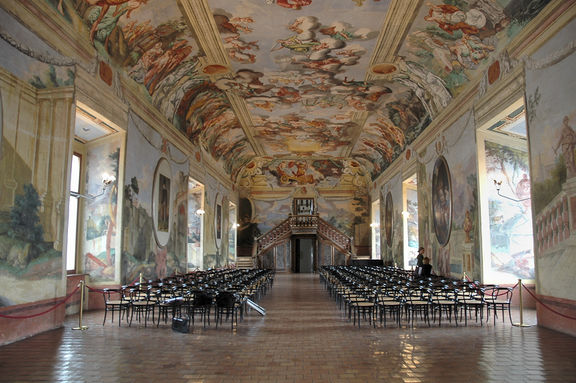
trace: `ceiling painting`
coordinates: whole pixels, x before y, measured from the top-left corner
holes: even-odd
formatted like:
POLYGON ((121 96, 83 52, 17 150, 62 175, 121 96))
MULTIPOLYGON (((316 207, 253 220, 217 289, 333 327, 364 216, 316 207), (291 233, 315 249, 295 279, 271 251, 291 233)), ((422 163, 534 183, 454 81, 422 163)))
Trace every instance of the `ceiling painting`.
POLYGON ((423 4, 398 54, 404 58, 406 65, 418 82, 443 84, 455 97, 469 81, 480 74, 490 62, 488 58, 502 51, 510 40, 547 4, 550 0, 460 0, 456 1, 431 1, 423 4))
POLYGON ((354 112, 376 110, 391 90, 384 84, 364 81, 368 66, 369 54, 374 45, 389 3, 370 1, 359 7, 357 2, 337 2, 313 1, 300 2, 298 7, 288 7, 288 2, 271 3, 252 1, 235 2, 211 0, 210 4, 225 48, 234 71, 233 77, 217 80, 216 85, 222 90, 234 93, 243 98, 252 117, 254 135, 267 155, 284 156, 308 156, 313 154, 331 157, 343 155, 351 144, 356 132, 362 128, 354 119, 354 112), (301 11, 286 11, 287 8, 301 11))
POLYGON ((103 61, 135 82, 146 96, 173 125, 207 153, 237 182, 245 182, 249 165, 266 159, 265 184, 284 186, 283 179, 298 185, 329 185, 327 172, 353 169, 343 163, 354 163, 358 172, 373 179, 382 173, 475 76, 480 76, 494 56, 504 53, 507 44, 550 0, 434 0, 422 2, 395 0, 44 0, 92 43, 103 61))
POLYGON ((103 57, 107 57, 115 67, 122 70, 145 91, 153 103, 164 115, 171 122, 194 142, 202 146, 223 168, 229 174, 234 175, 242 165, 255 155, 224 93, 210 82, 199 62, 204 54, 198 44, 194 32, 190 30, 177 1, 129 0, 57 0, 47 0, 55 6, 59 12, 72 21, 78 19, 88 27, 90 41, 103 57))
POLYGON ((318 190, 324 189, 341 189, 352 190, 365 187, 369 179, 368 175, 357 161, 339 158, 335 159, 320 159, 282 160, 269 157, 257 157, 248 163, 241 172, 239 178, 239 186, 246 187, 272 189, 307 186, 316 186, 318 190))

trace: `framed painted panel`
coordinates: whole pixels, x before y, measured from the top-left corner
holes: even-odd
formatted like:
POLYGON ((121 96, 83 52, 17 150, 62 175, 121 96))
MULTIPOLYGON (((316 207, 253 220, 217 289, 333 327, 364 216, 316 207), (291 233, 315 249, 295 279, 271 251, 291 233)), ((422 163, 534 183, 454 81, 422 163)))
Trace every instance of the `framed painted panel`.
POLYGON ((222 194, 217 194, 215 201, 215 213, 214 222, 215 238, 216 246, 219 250, 221 244, 222 236, 222 219, 223 221, 222 212, 222 194))
POLYGON ((439 244, 443 246, 447 245, 449 241, 451 231, 452 211, 452 198, 451 175, 445 158, 441 155, 435 162, 432 178, 432 203, 433 223, 435 234, 439 244))
POLYGON ((170 163, 165 158, 161 158, 158 163, 155 170, 153 184, 152 204, 154 229, 155 238, 158 245, 164 247, 168 243, 170 232, 170 223, 172 214, 171 193, 171 184, 172 180, 170 163))
POLYGON ((2 150, 3 132, 3 109, 2 96, 0 92, 0 160, 2 157, 2 150))
POLYGON ((392 246, 392 238, 393 232, 392 234, 393 220, 393 201, 391 192, 388 192, 386 196, 385 205, 385 214, 384 218, 385 220, 384 225, 385 229, 386 241, 387 245, 390 247, 392 246))

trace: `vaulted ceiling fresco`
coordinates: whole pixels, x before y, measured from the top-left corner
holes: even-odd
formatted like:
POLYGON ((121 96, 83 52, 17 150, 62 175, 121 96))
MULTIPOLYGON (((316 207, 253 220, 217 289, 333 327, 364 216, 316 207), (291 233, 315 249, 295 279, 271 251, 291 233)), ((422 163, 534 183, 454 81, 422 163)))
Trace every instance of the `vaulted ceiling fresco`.
POLYGON ((494 58, 503 53, 507 43, 545 6, 548 0, 447 0, 443 1, 369 0, 46 0, 68 20, 84 24, 87 35, 101 55, 106 55, 114 67, 120 68, 146 91, 154 105, 180 130, 214 157, 235 181, 242 167, 258 158, 273 158, 277 160, 355 160, 374 180, 475 77, 481 75, 494 58))

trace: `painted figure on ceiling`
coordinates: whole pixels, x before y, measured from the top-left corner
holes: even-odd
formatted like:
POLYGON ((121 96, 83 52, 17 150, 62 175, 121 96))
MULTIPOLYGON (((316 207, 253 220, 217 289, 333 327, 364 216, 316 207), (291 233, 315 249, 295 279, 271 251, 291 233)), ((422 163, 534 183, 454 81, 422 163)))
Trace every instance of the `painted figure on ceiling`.
POLYGON ((478 33, 480 28, 484 26, 486 21, 483 13, 475 9, 471 9, 466 13, 456 6, 445 4, 434 4, 428 3, 427 5, 430 7, 428 15, 424 17, 424 20, 437 23, 438 27, 450 34, 459 30, 466 34, 474 34, 478 33))
POLYGON ((473 64, 478 64, 480 60, 488 57, 489 53, 493 51, 496 47, 482 42, 479 37, 466 34, 463 34, 462 38, 456 41, 455 44, 449 47, 450 52, 457 57, 456 58, 457 62, 463 67, 470 68, 470 62, 473 64))
POLYGON ((156 58, 152 65, 149 69, 144 78, 144 83, 152 96, 159 82, 167 76, 180 65, 179 64, 192 52, 192 48, 186 40, 179 40, 173 44, 173 46, 163 52, 160 56, 156 58))
MULTIPOLYGON (((114 17, 119 16, 123 13, 129 18, 133 10, 137 9, 141 4, 146 4, 148 0, 83 0, 90 6, 100 6, 100 12, 97 18, 92 24, 90 32, 90 39, 93 43, 98 28, 104 17, 112 6, 116 7, 113 15, 114 17), (117 7, 124 4, 127 5, 124 7, 117 7)), ((62 14, 63 12, 63 0, 59 0, 58 8, 62 14)))
POLYGON ((294 182, 300 185, 310 184, 314 184, 315 182, 314 176, 311 174, 307 174, 308 164, 304 161, 291 161, 287 162, 283 161, 279 163, 276 169, 279 176, 279 179, 282 184, 288 184, 294 182))
POLYGON ((276 4, 282 7, 290 9, 299 10, 303 7, 312 4, 312 0, 276 0, 276 4))

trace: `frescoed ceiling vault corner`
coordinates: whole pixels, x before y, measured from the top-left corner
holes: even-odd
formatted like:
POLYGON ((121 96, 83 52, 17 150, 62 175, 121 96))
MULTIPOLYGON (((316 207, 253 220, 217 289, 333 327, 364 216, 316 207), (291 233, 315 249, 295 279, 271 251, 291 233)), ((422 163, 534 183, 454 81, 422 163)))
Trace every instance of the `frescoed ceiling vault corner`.
POLYGON ((243 167, 260 157, 297 162, 307 160, 354 161, 373 179, 383 172, 472 79, 481 75, 494 58, 505 52, 506 45, 550 0, 436 0, 425 1, 388 0, 45 0, 72 23, 79 19, 97 50, 124 71, 150 95, 152 101, 167 118, 192 141, 201 145, 237 181, 243 167))

